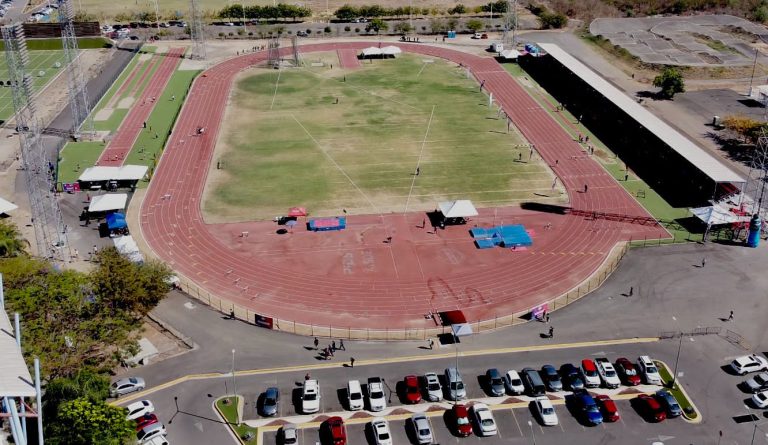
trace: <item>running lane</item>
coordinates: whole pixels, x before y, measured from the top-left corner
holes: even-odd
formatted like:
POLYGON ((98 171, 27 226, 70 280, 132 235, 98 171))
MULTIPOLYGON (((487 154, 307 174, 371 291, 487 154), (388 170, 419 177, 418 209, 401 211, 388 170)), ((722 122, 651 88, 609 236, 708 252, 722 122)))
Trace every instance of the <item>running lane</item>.
MULTIPOLYGON (((97 162, 98 166, 121 166, 128 155, 138 137, 155 106, 157 98, 161 95, 173 73, 176 69, 184 52, 184 48, 174 48, 163 54, 154 56, 162 59, 159 66, 152 76, 148 84, 144 89, 141 96, 136 99, 127 115, 97 162)), ((139 82, 143 81, 143 77, 151 70, 151 65, 144 74, 139 82)))
MULTIPOLYGON (((669 236, 662 227, 592 217, 591 212, 618 213, 633 217, 650 218, 649 214, 543 110, 495 60, 423 44, 397 44, 404 51, 447 59, 468 68, 493 96, 566 186, 572 207, 586 212, 587 216, 541 213, 513 207, 482 209, 474 222, 487 226, 493 223, 522 224, 534 232, 534 246, 523 252, 500 248, 477 251, 464 227, 451 227, 436 234, 423 226, 423 213, 349 216, 347 230, 320 234, 298 229, 287 235, 277 235, 272 221, 209 225, 204 223, 200 207, 206 177, 234 77, 241 71, 266 60, 266 52, 233 58, 211 68, 196 79, 142 204, 140 222, 143 235, 154 252, 180 274, 194 281, 205 291, 251 311, 284 320, 343 328, 434 328, 434 322, 424 317, 427 312, 461 308, 471 320, 491 319, 527 309, 565 293, 595 273, 617 242, 634 238, 669 236), (195 134, 199 127, 207 129, 202 135, 195 134), (392 243, 383 243, 387 236, 393 236, 392 243)), ((371 42, 306 45, 299 48, 304 53, 320 51, 359 51, 371 42)))

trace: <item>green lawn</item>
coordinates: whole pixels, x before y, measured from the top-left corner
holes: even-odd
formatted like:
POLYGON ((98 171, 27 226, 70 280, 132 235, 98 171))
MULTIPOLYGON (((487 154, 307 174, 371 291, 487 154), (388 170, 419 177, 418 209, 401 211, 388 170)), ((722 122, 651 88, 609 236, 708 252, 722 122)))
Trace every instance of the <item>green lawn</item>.
POLYGON ((93 166, 98 159, 106 145, 101 142, 68 142, 62 150, 60 154, 58 169, 58 181, 62 183, 68 183, 75 182, 86 168, 93 166))
MULTIPOLYGON (((35 91, 39 91, 64 69, 64 55, 62 51, 29 51, 29 60, 27 66, 27 71, 32 75, 34 88, 35 91), (60 63, 60 67, 55 67, 56 63, 60 63)), ((11 88, 3 85, 0 89, 0 121, 8 120, 14 113, 11 88)), ((0 57, 0 80, 5 81, 9 79, 8 69, 5 56, 0 57)), ((62 77, 62 81, 66 86, 66 78, 62 77)))
POLYGON ((257 430, 248 426, 245 424, 238 424, 237 403, 224 404, 225 400, 232 400, 229 398, 225 397, 216 401, 216 405, 222 415, 228 423, 229 425, 241 439, 245 438, 247 434, 251 433, 254 437, 250 441, 255 442, 255 437, 257 430))
MULTIPOLYGON (((624 163, 614 153, 583 125, 575 124, 576 118, 566 110, 558 112, 552 111, 552 107, 558 104, 556 100, 537 84, 516 64, 504 64, 505 69, 514 76, 520 78, 524 76, 528 78, 520 81, 529 92, 574 139, 578 138, 578 134, 590 137, 590 143, 595 146, 595 157, 612 176, 632 195, 658 220, 664 225, 674 238, 661 243, 672 242, 701 241, 703 233, 698 232, 692 233, 678 222, 692 216, 688 208, 675 208, 668 204, 662 197, 640 178, 630 172, 626 172, 624 163), (624 180, 627 173, 629 176, 628 181, 624 180)), ((634 243, 642 245, 646 243, 645 240, 634 243)))
MULTIPOLYGON (((49 38, 45 39, 26 39, 28 51, 47 50, 62 50, 62 40, 59 38, 49 38)), ((111 42, 109 40, 102 37, 82 37, 78 39, 78 49, 93 49, 106 48, 111 46, 111 42)), ((4 50, 4 42, 0 41, 0 50, 4 50)))
MULTIPOLYGON (((344 208, 350 213, 400 212, 433 209, 437 201, 449 199, 471 199, 478 207, 493 207, 541 198, 551 192, 555 200, 560 195, 551 191, 552 175, 541 161, 518 162, 519 154, 527 161, 529 151, 513 133, 508 134, 505 121, 498 118, 497 109, 487 107, 487 96, 479 91, 478 84, 453 66, 438 58, 424 64, 424 56, 404 55, 395 60, 377 61, 352 70, 335 69, 309 67, 299 70, 261 70, 237 83, 220 141, 225 146, 214 163, 220 162, 221 170, 213 168, 203 208, 216 221, 270 218, 295 205, 307 206, 314 215, 338 214, 344 208), (413 176, 418 163, 421 175, 413 176)), ((335 58, 335 54, 313 55, 313 59, 335 58)))

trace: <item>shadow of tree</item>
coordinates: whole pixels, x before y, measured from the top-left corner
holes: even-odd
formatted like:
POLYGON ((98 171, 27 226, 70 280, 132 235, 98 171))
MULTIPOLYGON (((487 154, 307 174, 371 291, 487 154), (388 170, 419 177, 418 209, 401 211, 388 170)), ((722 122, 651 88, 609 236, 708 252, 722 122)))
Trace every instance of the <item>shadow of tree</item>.
POLYGON ((744 143, 742 140, 735 138, 723 133, 715 131, 708 131, 706 136, 715 142, 726 155, 728 159, 738 162, 746 166, 749 166, 752 160, 753 151, 755 147, 753 144, 744 143))

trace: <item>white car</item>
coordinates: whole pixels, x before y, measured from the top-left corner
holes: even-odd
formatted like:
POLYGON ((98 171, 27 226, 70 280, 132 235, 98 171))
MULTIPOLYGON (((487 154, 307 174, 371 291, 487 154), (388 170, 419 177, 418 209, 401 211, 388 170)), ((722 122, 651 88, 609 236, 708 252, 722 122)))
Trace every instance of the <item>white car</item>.
POLYGON ((486 404, 482 403, 475 403, 472 407, 476 423, 482 436, 492 436, 497 434, 497 427, 492 413, 486 404))
POLYGON ((163 424, 158 422, 147 426, 141 430, 137 431, 137 437, 138 441, 142 444, 147 444, 153 439, 157 437, 166 436, 167 432, 163 424))
POLYGON ((638 364, 640 372, 644 379, 647 384, 658 385, 662 385, 662 380, 655 363, 651 360, 649 356, 640 356, 638 359, 638 364))
POLYGON ((768 391, 764 391, 756 393, 752 397, 752 401, 755 405, 757 407, 762 409, 768 407, 768 391))
POLYGON ((548 426, 556 426, 558 423, 558 419, 554 408, 551 402, 548 398, 544 397, 538 397, 534 402, 537 412, 543 425, 548 426))
POLYGON ((420 445, 431 444, 433 440, 433 436, 430 423, 426 416, 422 413, 412 415, 412 423, 417 440, 420 445))
POLYGON ((156 410, 155 409, 151 401, 147 400, 141 400, 141 401, 130 404, 126 407, 127 411, 127 420, 134 420, 147 414, 152 413, 156 410))
POLYGON ((279 432, 279 435, 281 439, 281 443, 285 445, 296 445, 298 437, 296 425, 291 424, 287 424, 282 426, 279 432))
POLYGON ((376 412, 383 411, 386 407, 386 398, 385 398, 383 382, 380 377, 372 377, 368 379, 368 394, 370 410, 376 412))
POLYGON ((517 371, 513 370, 508 370, 504 377, 504 381, 506 388, 511 394, 516 395, 522 394, 526 391, 523 383, 517 371))
POLYGON ((371 425, 376 445, 392 445, 392 440, 388 423, 385 419, 381 418, 377 418, 371 422, 371 425))
POLYGON ((433 372, 427 372, 424 376, 426 383, 426 387, 428 398, 428 400, 434 402, 442 400, 442 388, 438 376, 433 372))
POLYGON ((604 386, 611 389, 617 388, 620 386, 621 382, 615 369, 607 358, 596 358, 595 361, 599 374, 604 386))
POLYGON ((740 375, 744 375, 748 373, 768 370, 768 361, 764 357, 754 354, 749 355, 736 358, 731 364, 731 366, 736 373, 740 375))
POLYGON ((302 410, 304 414, 309 414, 318 412, 320 407, 320 393, 318 380, 310 379, 309 380, 305 380, 302 393, 302 410))

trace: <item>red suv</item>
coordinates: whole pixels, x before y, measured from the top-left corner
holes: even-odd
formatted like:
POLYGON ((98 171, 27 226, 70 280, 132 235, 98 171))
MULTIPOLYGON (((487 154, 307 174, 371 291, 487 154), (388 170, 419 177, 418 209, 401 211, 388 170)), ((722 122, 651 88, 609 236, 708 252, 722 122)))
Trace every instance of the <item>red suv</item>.
POLYGON ((634 365, 631 361, 623 357, 616 360, 615 365, 616 370, 620 378, 626 385, 631 386, 635 386, 641 384, 641 379, 634 365))
POLYGON ((466 406, 462 404, 454 404, 452 408, 452 416, 455 423, 455 428, 457 435, 462 437, 466 437, 472 434, 472 426, 469 417, 468 410, 466 406))
POLYGON ((328 443, 334 445, 346 445, 347 438, 345 426, 342 417, 335 416, 328 419, 325 423, 326 434, 329 439, 328 443))
POLYGON ((422 399, 421 391, 419 387, 418 377, 414 375, 409 375, 404 378, 405 396, 406 402, 414 404, 419 403, 422 399))
POLYGON ((609 396, 603 394, 595 396, 595 398, 603 416, 604 422, 615 422, 619 420, 620 416, 615 403, 609 396))
POLYGON ((654 397, 644 394, 638 396, 636 399, 641 411, 645 416, 647 420, 651 421, 660 422, 666 419, 666 411, 654 397))
POLYGON ((158 418, 155 414, 149 413, 134 420, 137 422, 137 426, 136 431, 140 431, 146 427, 153 424, 158 422, 158 418))

